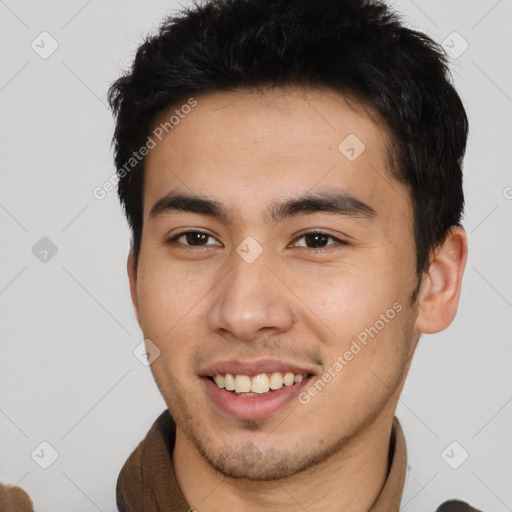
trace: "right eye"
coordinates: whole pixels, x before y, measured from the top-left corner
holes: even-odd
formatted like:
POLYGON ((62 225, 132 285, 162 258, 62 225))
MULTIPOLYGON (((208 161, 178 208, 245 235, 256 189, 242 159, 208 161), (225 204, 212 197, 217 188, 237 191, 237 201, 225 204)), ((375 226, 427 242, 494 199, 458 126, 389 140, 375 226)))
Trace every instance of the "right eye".
POLYGON ((166 244, 171 245, 177 243, 184 246, 193 247, 205 247, 208 245, 222 245, 220 244, 209 244, 205 243, 210 238, 214 239, 214 237, 207 232, 197 231, 185 231, 172 236, 166 240, 166 244))

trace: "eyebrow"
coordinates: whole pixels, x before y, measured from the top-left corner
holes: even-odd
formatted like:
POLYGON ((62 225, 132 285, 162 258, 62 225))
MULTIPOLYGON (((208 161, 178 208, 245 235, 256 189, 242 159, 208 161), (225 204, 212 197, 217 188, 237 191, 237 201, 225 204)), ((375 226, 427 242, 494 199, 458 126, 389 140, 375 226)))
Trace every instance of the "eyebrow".
MULTIPOLYGON (((263 215, 263 220, 270 223, 279 221, 295 216, 316 213, 328 213, 357 218, 371 219, 378 214, 372 207, 351 195, 341 191, 326 190, 307 194, 280 202, 271 203, 263 215)), ((212 217, 227 223, 231 223, 233 219, 223 204, 217 201, 201 196, 170 192, 155 203, 151 209, 149 216, 155 218, 168 213, 189 212, 212 217)))

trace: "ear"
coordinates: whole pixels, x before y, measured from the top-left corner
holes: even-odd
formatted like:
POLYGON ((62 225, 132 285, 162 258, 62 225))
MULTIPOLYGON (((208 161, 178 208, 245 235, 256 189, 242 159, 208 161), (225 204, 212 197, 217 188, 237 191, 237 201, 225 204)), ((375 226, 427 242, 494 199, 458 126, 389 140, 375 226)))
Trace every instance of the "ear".
POLYGON ((138 304, 137 283, 137 269, 136 262, 133 250, 130 250, 127 261, 127 270, 129 279, 130 291, 132 302, 136 316, 138 322, 140 327, 140 321, 138 304))
POLYGON ((460 297, 462 280, 467 258, 467 237, 463 228, 459 226, 452 226, 443 244, 434 251, 428 270, 423 278, 418 300, 418 314, 415 325, 417 330, 421 333, 429 334, 441 331, 448 327, 455 317, 460 297))

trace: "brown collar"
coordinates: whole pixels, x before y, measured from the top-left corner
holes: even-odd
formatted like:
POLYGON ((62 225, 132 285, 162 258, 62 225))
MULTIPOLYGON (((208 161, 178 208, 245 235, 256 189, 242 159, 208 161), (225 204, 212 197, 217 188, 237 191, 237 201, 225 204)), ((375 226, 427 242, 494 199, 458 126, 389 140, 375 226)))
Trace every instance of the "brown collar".
MULTIPOLYGON (((185 499, 177 481, 171 459, 175 440, 175 423, 167 409, 156 420, 145 438, 137 447, 125 463, 119 475, 116 489, 117 505, 120 512, 141 512, 145 511, 188 512, 190 508, 185 499)), ((380 494, 369 512, 398 512, 405 480, 406 468, 406 450, 405 439, 398 418, 394 417, 389 451, 390 468, 387 480, 380 494)))
POLYGON ((407 460, 407 455, 405 439, 401 426, 396 416, 393 421, 390 443, 389 454, 389 471, 387 479, 384 486, 369 512, 380 512, 385 511, 394 512, 399 510, 405 481, 407 460))

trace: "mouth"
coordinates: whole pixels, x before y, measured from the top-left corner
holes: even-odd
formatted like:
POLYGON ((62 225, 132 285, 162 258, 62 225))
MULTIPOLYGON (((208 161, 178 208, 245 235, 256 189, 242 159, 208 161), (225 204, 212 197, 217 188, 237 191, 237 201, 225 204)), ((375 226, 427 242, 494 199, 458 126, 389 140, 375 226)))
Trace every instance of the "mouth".
POLYGON ((259 373, 255 375, 222 373, 202 377, 206 393, 215 413, 220 413, 232 419, 247 420, 263 419, 292 406, 300 406, 297 396, 311 381, 315 376, 311 373, 297 373, 289 372, 259 373))
POLYGON ((300 383, 313 375, 308 373, 305 374, 290 372, 282 372, 262 373, 252 376, 240 374, 234 375, 229 373, 223 374, 218 373, 213 376, 208 377, 211 381, 215 383, 219 389, 222 389, 237 396, 249 397, 260 396, 264 396, 272 393, 285 387, 290 387, 300 383))

